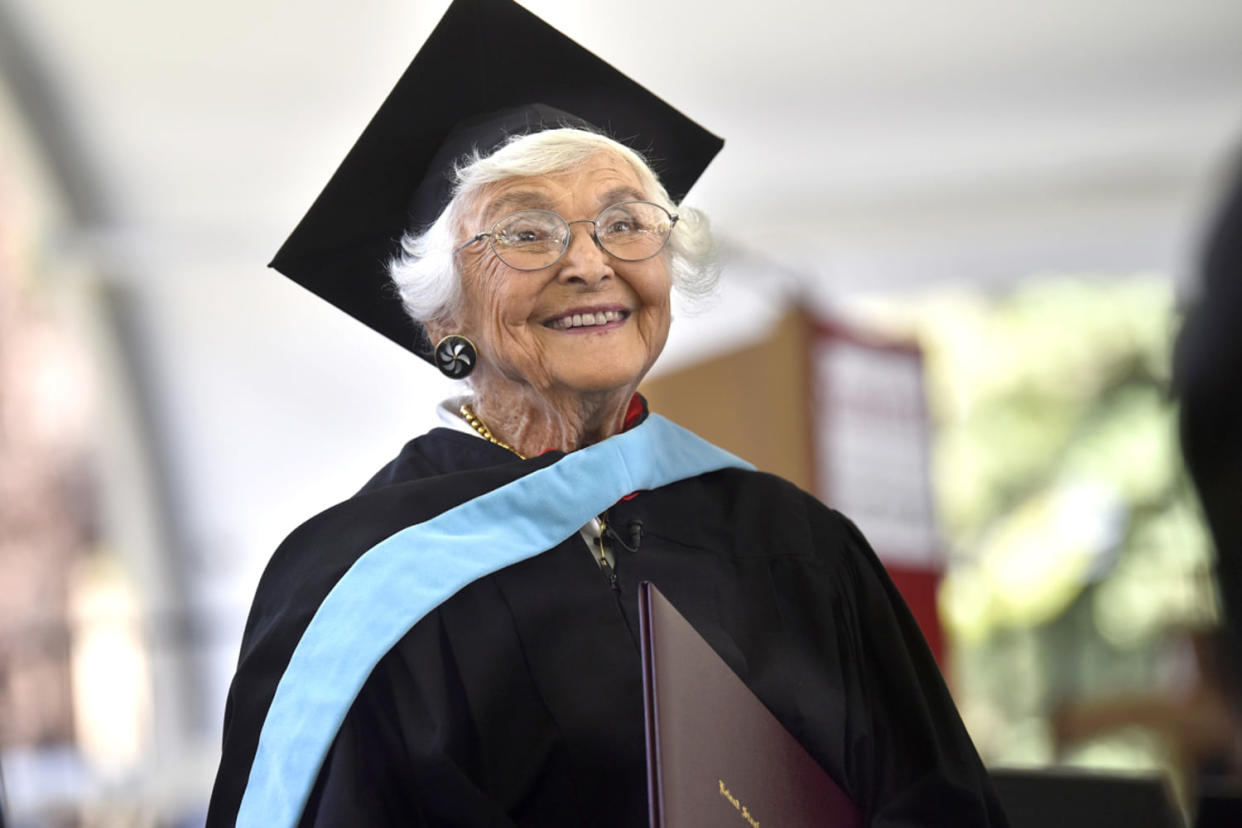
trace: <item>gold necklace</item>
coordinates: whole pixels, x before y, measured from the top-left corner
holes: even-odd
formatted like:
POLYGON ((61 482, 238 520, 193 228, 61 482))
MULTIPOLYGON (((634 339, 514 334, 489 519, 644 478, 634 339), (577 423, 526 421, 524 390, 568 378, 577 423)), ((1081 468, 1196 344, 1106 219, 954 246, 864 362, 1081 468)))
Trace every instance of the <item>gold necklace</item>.
POLYGON ((459 408, 459 412, 468 424, 483 438, 513 453, 523 460, 528 458, 519 452, 510 445, 496 438, 490 430, 474 412, 468 404, 463 403, 459 408))

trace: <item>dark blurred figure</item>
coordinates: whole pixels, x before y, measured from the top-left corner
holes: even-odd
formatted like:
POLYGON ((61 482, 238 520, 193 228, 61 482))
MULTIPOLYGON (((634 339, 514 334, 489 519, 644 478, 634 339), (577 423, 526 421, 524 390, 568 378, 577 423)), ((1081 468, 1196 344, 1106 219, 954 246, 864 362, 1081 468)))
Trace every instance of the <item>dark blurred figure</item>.
MULTIPOLYGON (((1181 400, 1180 433, 1186 464, 1199 494, 1216 548, 1216 569, 1224 613, 1225 629, 1230 639, 1233 698, 1235 706, 1241 703, 1242 673, 1242 166, 1238 166, 1231 186, 1209 235, 1201 265, 1201 292, 1188 314, 1174 354, 1174 387, 1181 400)), ((1235 783, 1219 789, 1210 784, 1200 787, 1196 828, 1242 825, 1242 790, 1235 783)))
POLYGON ((1242 675, 1242 167, 1234 167, 1237 174, 1207 239, 1201 266, 1201 292, 1188 314, 1176 347, 1174 363, 1174 386, 1181 402, 1180 425, 1181 441, 1186 463, 1199 494, 1217 551, 1217 577, 1223 602, 1226 625, 1231 638, 1235 678, 1242 675))

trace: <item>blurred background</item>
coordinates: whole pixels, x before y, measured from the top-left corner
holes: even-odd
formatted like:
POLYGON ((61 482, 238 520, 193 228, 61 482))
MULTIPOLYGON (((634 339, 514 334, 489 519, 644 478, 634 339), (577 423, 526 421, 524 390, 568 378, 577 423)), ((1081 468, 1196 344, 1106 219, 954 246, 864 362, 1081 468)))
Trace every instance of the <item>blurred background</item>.
MULTIPOLYGON (((1178 452, 1168 376, 1180 309, 1195 292, 1198 245, 1242 137, 1242 5, 1232 0, 995 2, 991 0, 742 3, 530 0, 525 5, 728 140, 688 201, 714 218, 725 266, 717 297, 682 309, 649 390, 654 406, 812 489, 861 523, 921 619, 984 760, 997 767, 1064 765, 1165 773, 1185 798, 1205 774, 1237 771, 1239 724, 1220 696, 1213 656, 1218 609, 1210 541, 1178 452)), ((0 767, 6 811, 13 825, 200 825, 214 773, 225 697, 249 601, 267 556, 297 523, 351 494, 409 438, 435 424, 432 406, 451 389, 426 366, 265 267, 442 14, 448 1, 376 0, 355 4, 277 0, 200 4, 0 0, 0 767)))

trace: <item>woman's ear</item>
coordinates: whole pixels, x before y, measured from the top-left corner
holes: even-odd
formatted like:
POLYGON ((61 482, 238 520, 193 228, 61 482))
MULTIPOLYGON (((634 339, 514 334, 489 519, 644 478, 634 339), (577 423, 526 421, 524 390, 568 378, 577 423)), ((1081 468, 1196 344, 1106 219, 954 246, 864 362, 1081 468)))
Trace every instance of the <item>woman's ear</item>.
POLYGON ((446 332, 446 329, 440 320, 435 319, 424 322, 423 325, 427 339, 433 348, 442 339, 446 332))
POLYGON ((434 346, 447 335, 454 334, 469 336, 470 335, 465 329, 465 323, 460 314, 454 311, 446 311, 423 323, 430 343, 434 346))

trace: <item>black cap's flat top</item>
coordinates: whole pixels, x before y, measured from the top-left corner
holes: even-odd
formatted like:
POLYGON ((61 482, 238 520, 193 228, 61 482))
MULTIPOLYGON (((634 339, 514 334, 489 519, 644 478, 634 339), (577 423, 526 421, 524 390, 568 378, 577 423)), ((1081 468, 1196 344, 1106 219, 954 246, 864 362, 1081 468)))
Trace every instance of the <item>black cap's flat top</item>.
POLYGON ((486 153, 498 147, 509 135, 548 128, 576 118, 645 155, 675 202, 682 199, 724 142, 511 0, 455 0, 315 202, 274 258, 271 266, 397 343, 427 358, 421 327, 408 318, 388 277, 388 265, 405 231, 430 225, 448 203, 454 161, 475 146, 486 153))

